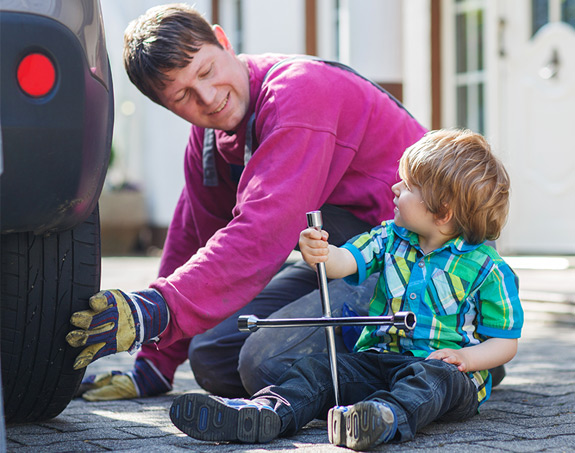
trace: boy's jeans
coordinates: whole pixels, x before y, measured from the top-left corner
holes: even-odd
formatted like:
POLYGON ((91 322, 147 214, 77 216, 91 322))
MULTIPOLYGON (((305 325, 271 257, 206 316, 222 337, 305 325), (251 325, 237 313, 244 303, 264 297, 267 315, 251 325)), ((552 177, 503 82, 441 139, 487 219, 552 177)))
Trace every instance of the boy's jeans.
MULTIPOLYGON (((249 335, 239 355, 239 372, 244 386, 251 395, 260 389, 276 383, 281 375, 299 358, 316 353, 327 354, 325 327, 287 327, 285 328, 263 328, 249 335)), ((371 299, 377 282, 378 275, 373 275, 360 286, 352 286, 341 280, 336 280, 329 283, 330 306, 333 317, 352 316, 367 316, 371 299)), ((320 291, 316 289, 307 295, 273 313, 269 318, 321 318, 323 314, 320 291)), ((363 327, 359 325, 356 331, 353 327, 335 328, 336 353, 347 353, 351 351, 363 327)), ((317 288, 317 277, 312 270, 314 281, 317 288)), ((311 271, 307 264, 303 263, 306 268, 311 271)))
MULTIPOLYGON (((290 312, 284 317, 319 317, 323 316, 316 272, 301 260, 279 272, 254 300, 214 328, 193 338, 190 344, 189 359, 195 377, 200 386, 212 393, 226 397, 243 397, 275 382, 294 360, 309 353, 326 351, 324 328, 302 328, 262 329, 254 333, 239 332, 237 325, 238 315, 252 314, 260 318, 285 316, 284 307, 290 312), (266 370, 259 371, 260 364, 266 364, 266 370)), ((371 226, 339 207, 324 205, 322 209, 324 228, 330 235, 330 243, 339 246, 355 235, 371 230, 371 226)), ((376 280, 371 286, 354 287, 338 281, 330 282, 330 296, 332 300, 332 316, 341 316, 341 308, 344 301, 351 304, 362 303, 367 310, 376 280)), ((340 342, 338 349, 346 350, 341 338, 336 335, 340 342)))
MULTIPOLYGON (((413 439, 417 431, 435 420, 450 421, 461 421, 471 417, 477 413, 478 405, 477 389, 470 378, 455 366, 438 360, 426 360, 408 355, 388 353, 362 352, 358 353, 338 354, 338 374, 341 405, 349 405, 365 400, 378 400, 386 402, 395 412, 399 426, 394 441, 405 441, 413 439)), ((335 403, 329 360, 325 354, 315 354, 298 360, 280 379, 277 385, 268 387, 256 393, 253 398, 264 399, 282 418, 282 436, 292 435, 315 418, 326 418, 329 410, 335 403)))

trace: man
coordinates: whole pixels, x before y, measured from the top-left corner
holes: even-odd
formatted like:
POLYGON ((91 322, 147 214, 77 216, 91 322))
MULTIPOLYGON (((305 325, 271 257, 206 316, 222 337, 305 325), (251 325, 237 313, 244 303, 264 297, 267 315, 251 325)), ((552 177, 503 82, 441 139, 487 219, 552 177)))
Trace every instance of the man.
MULTIPOLYGON (((87 379, 91 391, 83 395, 90 400, 126 398, 169 392, 176 367, 189 357, 196 380, 206 390, 226 397, 243 396, 278 376, 275 369, 260 383, 253 383, 254 376, 239 376, 238 357, 248 334, 237 331, 237 315, 245 313, 266 317, 317 288, 316 274, 301 262, 278 272, 297 243, 307 212, 322 208, 325 226, 337 246, 394 213, 390 187, 397 182, 397 163, 403 151, 427 132, 394 98, 348 68, 303 57, 291 59, 284 55, 236 55, 224 31, 218 25, 210 26, 194 9, 182 4, 157 6, 129 25, 125 35, 124 63, 131 81, 148 97, 193 124, 184 160, 186 182, 169 229, 158 279, 146 290, 133 293, 103 291, 91 299, 91 310, 74 314, 71 322, 81 329, 67 335, 71 346, 86 346, 74 365, 79 368, 100 357, 144 345, 130 373, 117 372, 87 379)), ((257 355, 258 351, 242 351, 243 356, 257 355)))

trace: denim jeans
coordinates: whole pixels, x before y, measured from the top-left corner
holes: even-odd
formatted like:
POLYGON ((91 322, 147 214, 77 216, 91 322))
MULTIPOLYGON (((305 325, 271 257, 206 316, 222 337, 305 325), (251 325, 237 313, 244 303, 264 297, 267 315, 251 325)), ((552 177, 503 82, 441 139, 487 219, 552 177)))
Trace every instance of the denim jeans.
MULTIPOLYGON (((310 332, 300 328, 266 329, 253 333, 239 331, 237 325, 238 316, 249 314, 262 318, 277 317, 276 312, 310 293, 310 297, 291 308, 292 317, 321 316, 321 302, 317 291, 318 283, 315 271, 302 261, 281 270, 254 300, 212 329, 192 339, 189 350, 190 364, 199 385, 211 393, 226 397, 243 397, 275 382, 292 362, 303 355, 325 350, 325 337, 323 328, 315 328, 310 332), (297 341, 285 342, 290 335, 297 335, 297 341), (265 371, 258 368, 263 364, 267 365, 265 371), (246 342, 252 336, 256 336, 255 341, 246 342), (263 352, 262 345, 266 345, 267 352, 263 352), (285 330, 281 335, 277 330, 285 330)), ((330 243, 339 246, 357 234, 370 230, 372 226, 358 219, 346 210, 326 204, 321 210, 325 229, 330 235, 330 243)), ((335 281, 330 284, 330 295, 332 299, 332 316, 341 315, 341 307, 337 308, 338 301, 349 299, 360 300, 367 307, 374 286, 370 286, 365 290, 335 281)), ((340 348, 345 349, 344 342, 339 338, 340 348)))
MULTIPOLYGON (((299 358, 316 353, 327 354, 325 327, 289 327, 287 328, 263 328, 251 334, 246 340, 239 357, 239 370, 243 385, 250 394, 277 382, 280 376, 299 358)), ((360 286, 352 286, 341 280, 334 280, 328 284, 332 317, 351 316, 367 316, 370 301, 374 291, 378 276, 374 275, 360 286)), ((269 318, 322 318, 323 312, 320 293, 317 289, 272 314, 269 318)), ((352 327, 335 328, 335 341, 337 354, 351 351, 364 326, 358 326, 357 330, 352 327)))
MULTIPOLYGON (((478 405, 477 389, 471 379, 451 364, 438 360, 427 360, 409 355, 390 353, 362 352, 358 353, 337 354, 340 405, 349 405, 366 400, 382 401, 388 404, 395 413, 398 425, 393 441, 405 441, 413 439, 417 431, 433 421, 460 421, 471 417, 477 413, 478 405)), ((324 354, 315 354, 299 360, 280 377, 276 385, 261 390, 252 397, 274 408, 282 420, 281 436, 291 436, 309 422, 317 418, 325 419, 330 408, 336 405, 328 356, 324 354)))

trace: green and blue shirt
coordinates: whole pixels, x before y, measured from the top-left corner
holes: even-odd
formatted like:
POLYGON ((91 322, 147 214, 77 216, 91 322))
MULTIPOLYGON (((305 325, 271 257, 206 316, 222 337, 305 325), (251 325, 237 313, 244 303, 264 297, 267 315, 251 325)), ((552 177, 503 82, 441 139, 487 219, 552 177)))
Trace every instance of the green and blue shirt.
MULTIPOLYGON (((458 237, 448 241, 440 248, 428 254, 424 254, 419 245, 418 235, 398 226, 392 221, 387 221, 367 233, 358 235, 343 246, 354 255, 358 268, 357 273, 346 278, 349 283, 359 284, 374 273, 381 272, 370 305, 369 316, 388 316, 399 311, 412 311, 417 316, 417 324, 413 331, 402 331, 391 325, 365 326, 355 346, 355 351, 376 350, 382 352, 409 353, 417 357, 426 357, 435 350, 446 348, 458 349, 479 344, 489 338, 520 338, 523 321, 523 313, 518 294, 518 279, 515 274, 494 249, 484 243, 473 245, 458 237)), ((477 386, 479 402, 485 402, 489 398, 491 390, 491 378, 488 370, 468 373, 477 386)))

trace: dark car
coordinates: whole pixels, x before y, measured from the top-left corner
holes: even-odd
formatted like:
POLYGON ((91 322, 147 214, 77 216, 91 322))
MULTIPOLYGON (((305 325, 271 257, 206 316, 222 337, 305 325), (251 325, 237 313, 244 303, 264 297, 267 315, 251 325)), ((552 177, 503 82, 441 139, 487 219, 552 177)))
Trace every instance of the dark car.
POLYGON ((3 160, 3 171, 0 177, 1 276, 1 359, 5 417, 7 422, 34 422, 57 416, 69 404, 85 372, 73 370, 72 365, 77 351, 66 345, 65 336, 70 329, 69 319, 72 312, 86 308, 88 298, 100 289, 100 228, 98 214, 98 201, 104 181, 109 160, 113 125, 113 96, 111 75, 106 48, 99 0, 0 0, 0 149, 3 160))

